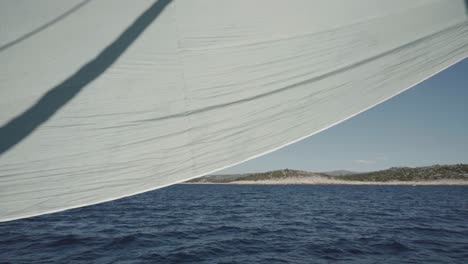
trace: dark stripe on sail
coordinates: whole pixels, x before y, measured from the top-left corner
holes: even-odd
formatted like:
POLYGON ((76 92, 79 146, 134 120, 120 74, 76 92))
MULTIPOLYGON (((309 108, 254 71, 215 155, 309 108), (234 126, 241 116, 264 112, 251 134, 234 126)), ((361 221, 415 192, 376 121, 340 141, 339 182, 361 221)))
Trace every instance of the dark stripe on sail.
POLYGON ((38 100, 35 104, 18 116, 15 117, 0 128, 0 155, 4 153, 20 142, 51 117, 62 107, 80 92, 84 87, 97 78, 109 68, 123 53, 144 31, 162 12, 172 0, 158 0, 132 23, 118 38, 97 55, 97 57, 86 64, 76 72, 61 83, 51 89, 38 100))

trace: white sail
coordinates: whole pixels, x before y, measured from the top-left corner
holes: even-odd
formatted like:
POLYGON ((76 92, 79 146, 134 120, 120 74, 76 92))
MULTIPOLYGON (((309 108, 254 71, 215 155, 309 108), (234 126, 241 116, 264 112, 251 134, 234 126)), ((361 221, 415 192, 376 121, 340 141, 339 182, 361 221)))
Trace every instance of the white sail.
POLYGON ((468 53, 468 21, 464 0, 349 0, 198 0, 120 1, 3 0, 0 5, 0 222, 103 202, 158 188, 207 174, 269 152, 330 127, 395 95, 466 57, 468 53))

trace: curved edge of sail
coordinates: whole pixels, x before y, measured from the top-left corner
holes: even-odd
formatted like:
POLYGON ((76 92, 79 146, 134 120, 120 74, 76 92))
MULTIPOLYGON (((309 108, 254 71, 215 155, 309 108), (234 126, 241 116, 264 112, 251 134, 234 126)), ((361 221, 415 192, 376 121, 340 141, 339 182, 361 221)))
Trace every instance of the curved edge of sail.
POLYGON ((240 161, 216 169, 208 172, 197 175, 181 180, 176 181, 172 183, 154 187, 148 188, 135 192, 111 198, 99 200, 91 203, 87 203, 75 206, 72 206, 64 208, 45 211, 41 213, 35 214, 23 215, 19 217, 7 218, 0 219, 0 222, 4 222, 44 215, 79 208, 116 200, 163 188, 190 180, 208 175, 220 171, 254 159, 268 154, 312 136, 326 130, 352 118, 394 97, 404 92, 429 79, 452 66, 468 58, 468 56, 466 56, 438 70, 424 78, 388 97, 380 101, 341 120, 314 132, 298 138, 282 145, 255 155, 240 161))

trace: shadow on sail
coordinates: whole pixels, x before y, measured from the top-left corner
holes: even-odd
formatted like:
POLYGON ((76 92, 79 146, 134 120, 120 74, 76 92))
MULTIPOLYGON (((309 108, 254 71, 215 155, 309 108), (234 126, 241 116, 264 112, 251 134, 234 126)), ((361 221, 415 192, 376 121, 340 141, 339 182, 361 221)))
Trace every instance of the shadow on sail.
POLYGON ((4 153, 20 142, 38 127, 56 113, 62 107, 74 97, 87 85, 98 77, 108 69, 123 53, 143 32, 162 12, 172 0, 158 0, 141 15, 112 43, 108 46, 97 56, 64 81, 51 89, 38 100, 35 104, 18 116, 12 119, 0 128, 0 155, 4 153))

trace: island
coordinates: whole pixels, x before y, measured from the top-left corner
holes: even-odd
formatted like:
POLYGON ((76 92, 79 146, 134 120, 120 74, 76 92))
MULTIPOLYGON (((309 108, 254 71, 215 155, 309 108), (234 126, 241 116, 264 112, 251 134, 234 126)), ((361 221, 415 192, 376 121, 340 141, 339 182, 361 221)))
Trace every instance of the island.
POLYGON ((226 175, 210 175, 190 180, 184 184, 265 184, 269 185, 308 184, 324 185, 331 184, 378 185, 468 185, 468 164, 456 164, 454 165, 438 165, 410 168, 412 167, 394 167, 384 170, 368 172, 355 172, 342 170, 327 172, 312 172, 288 169, 257 173, 226 175))

